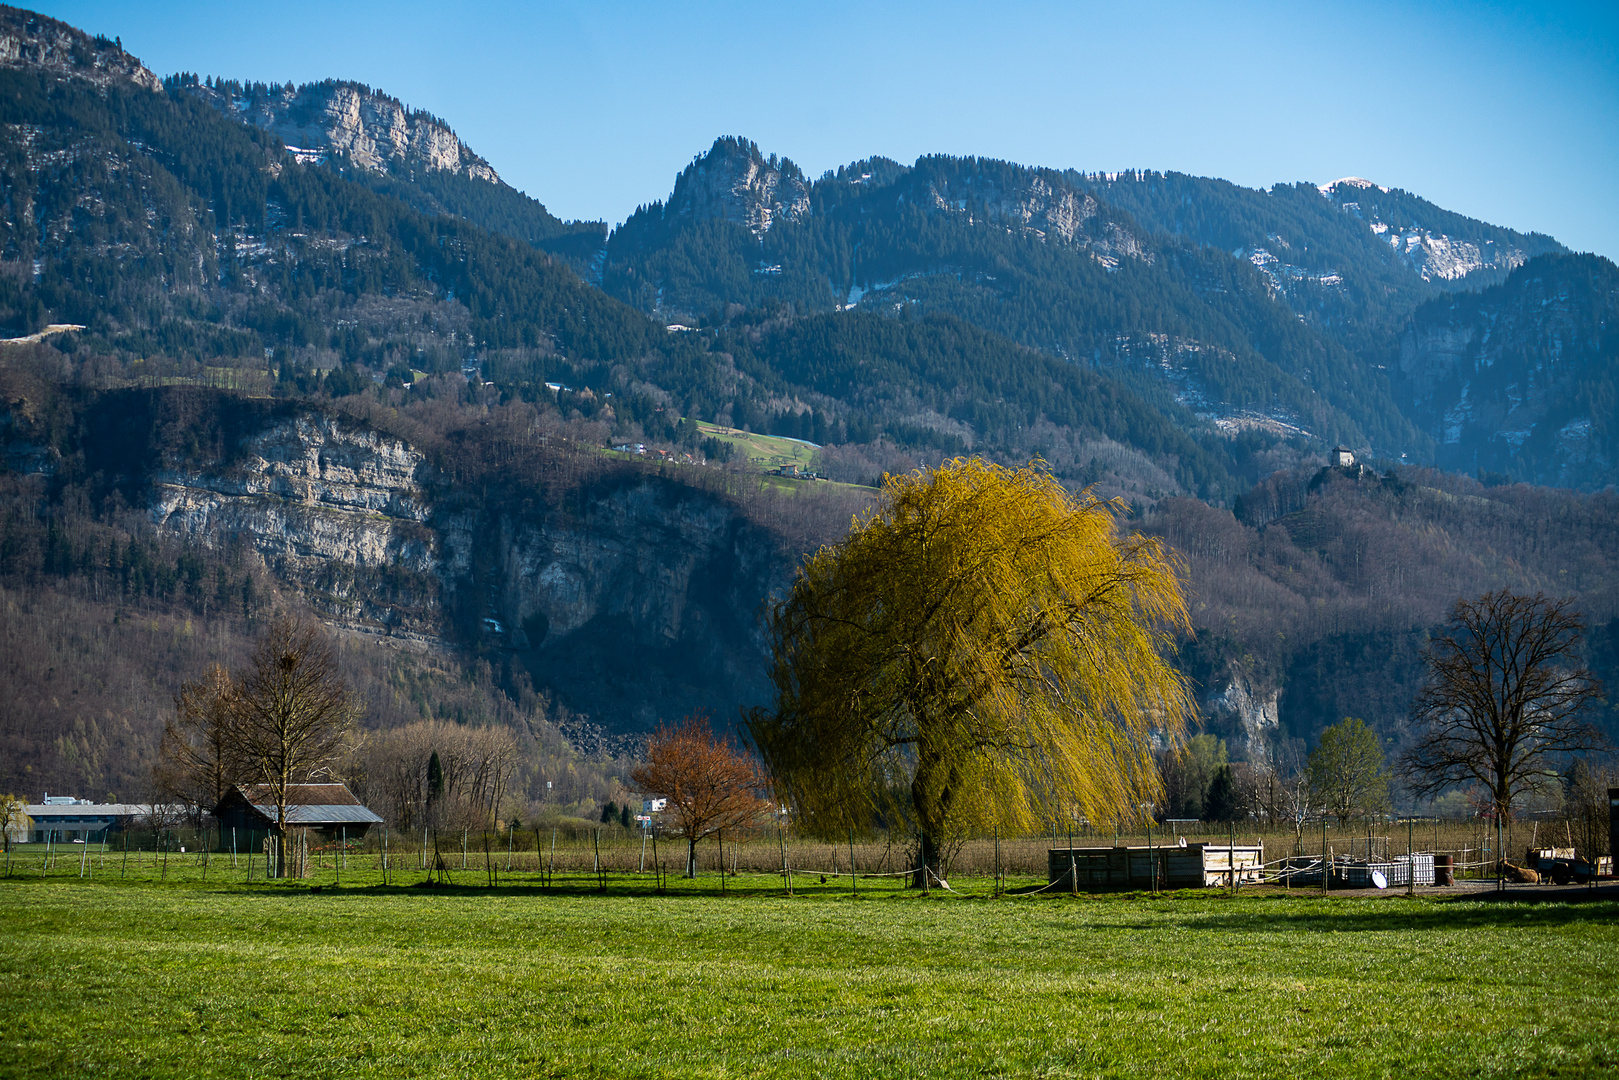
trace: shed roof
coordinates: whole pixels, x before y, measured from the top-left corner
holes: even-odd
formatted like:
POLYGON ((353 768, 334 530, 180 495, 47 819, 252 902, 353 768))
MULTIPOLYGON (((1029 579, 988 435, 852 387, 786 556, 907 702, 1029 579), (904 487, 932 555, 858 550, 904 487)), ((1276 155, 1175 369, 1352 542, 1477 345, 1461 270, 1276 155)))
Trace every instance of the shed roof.
MULTIPOLYGON (((287 824, 292 825, 365 824, 381 824, 383 819, 367 808, 341 783, 290 785, 287 792, 287 824)), ((240 785, 235 790, 244 800, 271 822, 277 821, 274 796, 269 785, 240 785)))

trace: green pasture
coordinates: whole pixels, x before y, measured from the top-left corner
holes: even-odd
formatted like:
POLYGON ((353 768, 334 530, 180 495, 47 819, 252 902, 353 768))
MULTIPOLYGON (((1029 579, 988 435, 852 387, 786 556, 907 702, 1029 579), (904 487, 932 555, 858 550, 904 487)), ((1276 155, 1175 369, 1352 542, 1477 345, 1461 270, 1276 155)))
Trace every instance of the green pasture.
POLYGON ((782 1077, 1593 1076, 1619 1072, 1619 902, 1324 898, 1284 893, 988 897, 987 882, 963 883, 974 898, 869 885, 854 899, 845 880, 796 879, 792 900, 769 875, 738 875, 721 896, 718 876, 672 882, 661 896, 650 876, 612 878, 604 895, 591 874, 569 873, 545 889, 532 877, 453 873, 451 886, 380 886, 356 869, 342 883, 202 883, 189 867, 180 879, 80 878, 61 867, 0 880, 0 1074, 16 1077, 310 1076, 782 1077))
POLYGON ((732 444, 741 457, 760 468, 775 468, 794 463, 804 470, 813 469, 818 450, 807 443, 782 437, 762 435, 700 421, 697 428, 704 437, 711 437, 732 444))

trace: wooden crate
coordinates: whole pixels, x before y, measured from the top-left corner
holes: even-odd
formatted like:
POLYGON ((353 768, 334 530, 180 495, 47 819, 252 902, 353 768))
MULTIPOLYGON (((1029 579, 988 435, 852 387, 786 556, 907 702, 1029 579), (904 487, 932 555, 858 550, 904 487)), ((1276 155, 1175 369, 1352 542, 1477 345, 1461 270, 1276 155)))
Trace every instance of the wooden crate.
POLYGON ((1157 866, 1156 881, 1159 888, 1193 888, 1230 885, 1234 863, 1236 879, 1241 883, 1259 882, 1263 861, 1263 845, 1231 845, 1198 842, 1183 846, 1059 848, 1048 849, 1048 882, 1071 888, 1070 867, 1079 889, 1150 887, 1154 879, 1154 862, 1157 866))

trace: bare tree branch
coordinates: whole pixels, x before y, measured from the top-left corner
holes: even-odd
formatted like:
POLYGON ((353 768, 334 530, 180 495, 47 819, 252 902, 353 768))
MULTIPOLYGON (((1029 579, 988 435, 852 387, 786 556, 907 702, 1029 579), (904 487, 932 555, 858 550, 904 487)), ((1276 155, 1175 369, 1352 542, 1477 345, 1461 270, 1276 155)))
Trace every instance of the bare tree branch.
POLYGON ((1578 657, 1584 623, 1570 599, 1552 600, 1539 593, 1534 598, 1501 590, 1455 604, 1447 631, 1430 643, 1427 656, 1429 679, 1412 706, 1411 717, 1420 734, 1416 743, 1401 759, 1399 770, 1415 793, 1428 796, 1458 785, 1475 784, 1487 790, 1497 815, 1509 815, 1515 797, 1547 778, 1560 755, 1605 747, 1602 731, 1584 718, 1589 706, 1603 697, 1602 687, 1578 657))

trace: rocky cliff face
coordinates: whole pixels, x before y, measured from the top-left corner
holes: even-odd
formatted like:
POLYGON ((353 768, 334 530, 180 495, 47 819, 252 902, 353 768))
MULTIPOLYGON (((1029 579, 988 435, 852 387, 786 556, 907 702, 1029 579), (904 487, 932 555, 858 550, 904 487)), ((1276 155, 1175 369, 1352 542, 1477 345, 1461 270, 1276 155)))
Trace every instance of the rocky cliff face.
POLYGON ((161 92, 161 81, 134 57, 125 52, 118 41, 88 35, 62 22, 26 10, 0 6, 0 67, 21 67, 44 71, 64 77, 82 78, 104 87, 114 81, 127 82, 154 92, 161 92))
POLYGON ((188 88, 224 112, 275 134, 285 143, 307 155, 342 153, 353 165, 377 172, 443 171, 497 184, 502 182, 490 164, 468 148, 445 123, 428 114, 408 109, 397 100, 356 83, 328 80, 301 86, 272 86, 264 93, 233 95, 203 85, 188 88))
POLYGON ((1516 235, 1503 230, 1491 230, 1503 235, 1453 236, 1438 228, 1421 222, 1397 209, 1398 203, 1385 207, 1393 194, 1390 190, 1358 177, 1348 177, 1320 187, 1322 194, 1345 212, 1362 221, 1381 243, 1387 244, 1401 262, 1424 280, 1456 281, 1480 270, 1510 271, 1523 264, 1530 255, 1516 235))
POLYGON ((421 453, 400 440, 332 416, 303 414, 270 422, 241 441, 227 461, 160 470, 152 479, 150 514, 161 531, 207 545, 246 544, 282 584, 300 593, 335 624, 354 630, 479 650, 529 669, 536 686, 613 731, 642 730, 692 711, 709 710, 721 725, 735 721, 737 709, 766 699, 766 651, 756 615, 768 593, 786 584, 793 565, 771 538, 714 497, 657 477, 637 474, 572 494, 565 505, 520 507, 443 490, 421 453))
POLYGON ((704 155, 695 160, 678 176, 667 206, 666 216, 697 221, 719 219, 742 225, 761 237, 779 222, 795 220, 810 212, 810 189, 800 169, 789 160, 763 156, 752 141, 723 137, 704 155))
POLYGON ((962 215, 972 222, 987 222, 1040 239, 1086 247, 1106 265, 1116 265, 1120 257, 1151 261, 1151 255, 1136 234, 1106 211, 1094 195, 1075 186, 1061 172, 968 159, 933 158, 920 161, 911 176, 913 190, 900 192, 900 201, 914 201, 934 213, 962 215))
POLYGON ((1614 481, 1619 447, 1603 388, 1613 386, 1619 359, 1614 352, 1611 328, 1619 317, 1619 268, 1597 256, 1541 256, 1519 268, 1501 286, 1429 304, 1417 312, 1400 340, 1400 385, 1414 417, 1437 440, 1440 465, 1466 471, 1481 469, 1535 482, 1591 489, 1614 481))
POLYGON ((482 619, 485 636, 516 653, 540 685, 549 688, 573 708, 601 718, 614 717, 617 729, 645 730, 689 712, 710 711, 722 726, 735 721, 738 706, 761 703, 768 697, 767 649, 757 616, 768 594, 786 586, 793 565, 772 539, 709 495, 656 478, 642 478, 601 487, 567 510, 556 508, 537 515, 493 514, 474 544, 485 550, 472 559, 490 613, 482 619))
POLYGON ((212 546, 246 542, 279 580, 303 592, 334 621, 354 629, 436 636, 440 633, 440 542, 428 525, 427 499, 419 477, 424 457, 400 441, 328 416, 306 415, 277 423, 247 439, 232 465, 161 471, 153 477, 151 515, 160 531, 212 546))
POLYGON ((1208 729, 1222 734, 1230 746, 1233 756, 1238 760, 1261 762, 1270 759, 1272 739, 1280 729, 1279 694, 1278 689, 1259 686, 1247 676, 1239 673, 1228 673, 1226 680, 1205 696, 1200 703, 1208 729))

